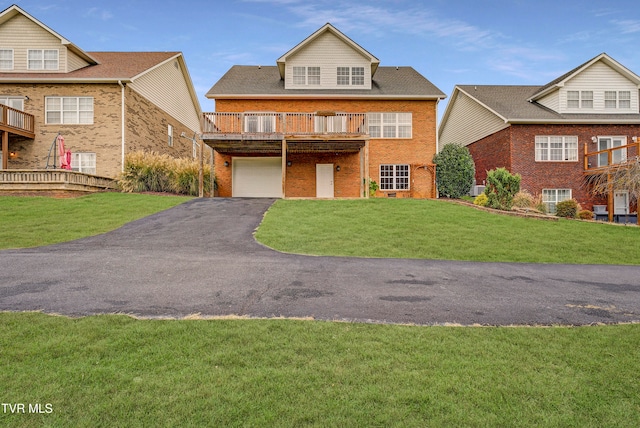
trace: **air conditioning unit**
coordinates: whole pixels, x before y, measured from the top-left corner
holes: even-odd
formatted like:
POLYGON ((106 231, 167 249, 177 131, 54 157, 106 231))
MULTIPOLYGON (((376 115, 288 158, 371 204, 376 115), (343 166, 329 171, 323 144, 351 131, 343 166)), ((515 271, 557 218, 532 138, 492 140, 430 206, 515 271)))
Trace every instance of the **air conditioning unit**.
POLYGON ((485 189, 486 186, 482 185, 474 185, 471 189, 470 195, 474 197, 475 197, 483 193, 485 189))
POLYGON ((593 210, 594 214, 600 214, 598 215, 608 214, 606 205, 593 205, 593 210))

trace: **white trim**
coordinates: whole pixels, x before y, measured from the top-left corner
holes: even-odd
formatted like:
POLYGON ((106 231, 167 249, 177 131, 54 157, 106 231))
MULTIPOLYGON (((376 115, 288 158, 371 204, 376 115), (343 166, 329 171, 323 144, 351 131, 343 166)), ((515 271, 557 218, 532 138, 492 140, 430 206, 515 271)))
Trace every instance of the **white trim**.
MULTIPOLYGON (((0 48, 0 51, 10 51, 11 53, 11 68, 0 68, 0 70, 5 71, 11 71, 15 69, 15 50, 12 48, 0 48)), ((6 58, 4 61, 8 61, 6 58)))
POLYGON ((547 135, 536 135, 534 140, 535 158, 535 162, 578 162, 578 136, 547 135), (552 143, 551 138, 560 138, 562 146, 563 147, 559 148, 562 152, 562 159, 551 159, 551 154, 553 149, 551 146, 552 143), (541 159, 538 155, 539 151, 538 144, 546 144, 546 148, 543 149, 546 154, 547 159, 541 159), (569 144, 575 144, 575 148, 568 148, 569 144), (540 139, 546 139, 546 142, 538 141, 540 139), (572 138, 575 141, 567 141, 572 138))

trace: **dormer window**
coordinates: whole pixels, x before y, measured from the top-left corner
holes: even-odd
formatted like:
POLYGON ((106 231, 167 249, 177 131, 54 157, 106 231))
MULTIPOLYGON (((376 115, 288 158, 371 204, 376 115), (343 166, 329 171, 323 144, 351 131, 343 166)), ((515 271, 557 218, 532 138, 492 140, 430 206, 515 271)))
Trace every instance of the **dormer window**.
POLYGON ((567 108, 572 109, 593 109, 593 91, 567 91, 567 108))
POLYGON ((631 101, 631 91, 605 91, 605 109, 629 109, 631 101))
POLYGON ((293 81, 294 85, 320 85, 320 67, 303 67, 293 66, 293 81))
POLYGON ((350 85, 357 86, 364 86, 364 67, 337 67, 337 85, 342 86, 346 86, 350 85))
POLYGON ((14 67, 13 62, 13 50, 11 49, 0 49, 0 70, 13 70, 14 67))
POLYGON ((28 49, 28 70, 59 70, 59 61, 58 63, 59 54, 57 49, 28 49))

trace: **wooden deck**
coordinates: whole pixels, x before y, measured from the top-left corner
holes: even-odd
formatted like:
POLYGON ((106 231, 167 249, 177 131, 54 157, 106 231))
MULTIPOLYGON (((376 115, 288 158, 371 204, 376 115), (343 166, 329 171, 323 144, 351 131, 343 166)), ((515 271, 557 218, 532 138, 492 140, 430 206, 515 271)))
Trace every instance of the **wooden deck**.
POLYGON ((116 188, 116 182, 114 179, 61 169, 49 169, 45 170, 0 170, 0 192, 7 191, 70 191, 93 192, 107 190, 116 188))

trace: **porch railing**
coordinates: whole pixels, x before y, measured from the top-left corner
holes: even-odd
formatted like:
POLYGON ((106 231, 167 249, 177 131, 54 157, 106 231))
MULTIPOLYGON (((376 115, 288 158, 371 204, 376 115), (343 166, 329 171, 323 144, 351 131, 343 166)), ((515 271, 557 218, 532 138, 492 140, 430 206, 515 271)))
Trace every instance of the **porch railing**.
POLYGON ((34 134, 34 116, 24 112, 2 104, 0 104, 0 125, 18 131, 23 131, 21 133, 34 134))
POLYGON ((214 112, 214 113, 203 113, 202 128, 204 136, 248 136, 270 138, 287 135, 311 136, 316 135, 363 135, 368 134, 367 113, 336 113, 330 112, 308 113, 236 113, 214 112))
POLYGON ((588 144, 584 143, 584 172, 594 172, 607 167, 616 165, 623 166, 629 162, 637 160, 640 155, 640 139, 638 141, 625 145, 592 152, 588 152, 588 144))
POLYGON ((56 189, 89 190, 111 189, 116 187, 115 181, 110 178, 92 175, 68 170, 0 170, 0 190, 43 190, 56 189))

